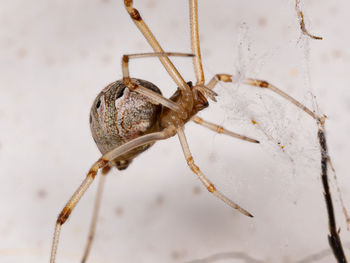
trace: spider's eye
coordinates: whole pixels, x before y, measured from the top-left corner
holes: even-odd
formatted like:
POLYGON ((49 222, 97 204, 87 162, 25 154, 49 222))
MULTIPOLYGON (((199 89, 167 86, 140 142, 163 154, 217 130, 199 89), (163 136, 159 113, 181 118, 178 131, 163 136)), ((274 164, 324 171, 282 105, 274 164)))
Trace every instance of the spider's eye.
POLYGON ((101 104, 101 100, 99 99, 96 105, 97 110, 99 108, 101 104))
POLYGON ((92 117, 90 113, 89 121, 90 125, 92 122, 92 117))

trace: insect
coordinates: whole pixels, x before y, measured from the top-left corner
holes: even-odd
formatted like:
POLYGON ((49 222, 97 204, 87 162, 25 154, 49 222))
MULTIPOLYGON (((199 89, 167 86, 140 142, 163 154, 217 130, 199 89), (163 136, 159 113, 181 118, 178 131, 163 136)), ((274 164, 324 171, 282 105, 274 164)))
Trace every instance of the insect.
MULTIPOLYGON (((247 211, 221 193, 207 178, 195 163, 188 145, 184 131, 184 127, 187 122, 191 121, 210 129, 217 133, 224 134, 254 143, 260 143, 257 140, 229 131, 222 127, 204 120, 196 114, 209 106, 208 99, 216 102, 214 89, 218 82, 232 82, 232 76, 228 74, 216 74, 206 84, 202 66, 198 27, 197 0, 189 0, 190 14, 191 44, 192 54, 169 52, 165 52, 160 45, 142 18, 138 10, 134 8, 132 0, 124 0, 125 7, 131 18, 153 49, 153 53, 130 54, 122 56, 122 65, 123 79, 113 82, 99 93, 92 106, 90 116, 90 125, 93 137, 102 155, 91 167, 84 180, 67 203, 57 218, 51 252, 50 263, 55 262, 59 238, 62 226, 66 221, 82 196, 94 180, 99 170, 101 170, 101 177, 92 219, 89 237, 82 262, 86 262, 91 246, 97 220, 97 215, 102 193, 102 187, 105 176, 111 168, 115 167, 120 170, 125 169, 130 165, 134 158, 152 146, 156 141, 164 140, 173 136, 177 136, 180 142, 188 166, 196 175, 209 192, 220 199, 228 205, 247 216, 252 217, 252 214, 247 211), (161 91, 153 84, 144 80, 132 78, 129 73, 129 61, 132 59, 157 57, 161 62, 177 86, 177 90, 169 99, 162 96, 161 91), (194 84, 185 81, 168 57, 180 56, 192 58, 196 80, 194 84)), ((267 82, 251 79, 247 79, 244 83, 263 88, 268 88, 276 92, 267 82)), ((291 100, 286 94, 279 92, 281 96, 291 100)))

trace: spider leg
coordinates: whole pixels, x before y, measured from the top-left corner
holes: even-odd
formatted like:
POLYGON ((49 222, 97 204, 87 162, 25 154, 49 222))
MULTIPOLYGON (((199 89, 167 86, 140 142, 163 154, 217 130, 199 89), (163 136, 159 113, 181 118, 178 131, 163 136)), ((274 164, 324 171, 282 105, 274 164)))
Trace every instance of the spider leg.
MULTIPOLYGON (((151 31, 145 23, 137 9, 133 8, 133 0, 124 0, 124 4, 126 9, 133 21, 144 36, 155 52, 164 53, 164 51, 151 31)), ((191 92, 190 88, 185 81, 176 68, 167 56, 158 56, 159 59, 163 65, 166 70, 172 78, 178 87, 183 91, 191 92)))
POLYGON ((226 82, 232 82, 232 75, 226 74, 217 74, 212 77, 212 78, 206 86, 210 89, 214 89, 217 84, 219 81, 226 82))
MULTIPOLYGON (((325 120, 325 116, 319 116, 301 103, 289 95, 268 82, 267 81, 249 78, 248 78, 243 81, 243 82, 248 85, 268 89, 286 99, 305 112, 318 122, 318 123, 323 124, 325 120)), ((228 74, 216 74, 209 82, 207 85, 208 89, 213 89, 219 81, 228 82, 232 82, 232 76, 228 74)))
POLYGON ((193 54, 186 53, 164 52, 157 52, 155 53, 146 53, 134 54, 124 55, 122 59, 122 63, 123 79, 125 85, 130 89, 142 94, 150 99, 154 102, 159 103, 168 108, 176 112, 185 119, 187 115, 183 108, 178 104, 172 101, 153 91, 142 86, 135 81, 130 78, 129 69, 129 61, 130 59, 150 57, 165 57, 170 56, 189 57, 193 57, 193 54))
POLYGON ((308 32, 305 25, 303 12, 301 10, 299 4, 300 6, 300 0, 296 0, 296 2, 295 6, 298 17, 299 22, 300 26, 300 28, 303 34, 308 36, 313 39, 318 40, 322 40, 323 38, 318 36, 312 35, 312 34, 308 32))
POLYGON ((193 58, 193 62, 195 74, 197 80, 196 85, 200 85, 205 83, 205 79, 201 60, 200 42, 199 40, 198 19, 198 4, 197 0, 190 0, 190 5, 189 3, 190 11, 190 19, 191 41, 191 45, 192 51, 195 55, 193 58))
POLYGON ((230 131, 221 126, 215 124, 204 120, 201 118, 197 116, 193 116, 191 119, 192 121, 209 129, 220 134, 224 134, 232 137, 247 141, 254 143, 259 143, 259 141, 248 137, 243 135, 238 134, 230 131))
POLYGON ((243 82, 246 84, 257 87, 269 89, 271 91, 279 95, 289 101, 297 107, 304 111, 319 123, 323 125, 323 124, 325 120, 325 116, 319 116, 308 108, 292 97, 275 86, 266 81, 248 78, 243 82))
POLYGON ((83 263, 86 262, 88 256, 90 251, 95 232, 98 216, 100 206, 101 202, 104 185, 107 173, 110 171, 110 166, 105 166, 102 170, 100 178, 94 206, 93 214, 91 222, 90 229, 86 246, 81 262, 83 263))
POLYGON ((72 211, 88 188, 92 184, 99 169, 104 168, 109 162, 133 149, 143 145, 151 143, 159 140, 163 140, 168 138, 176 134, 176 130, 174 126, 170 126, 165 129, 159 132, 151 133, 134 139, 108 152, 101 157, 98 161, 93 164, 84 180, 67 203, 59 215, 56 222, 51 250, 50 263, 54 263, 55 261, 60 232, 63 224, 64 224, 70 215, 72 211))
POLYGON ((188 145, 186 137, 184 133, 183 127, 177 127, 177 132, 187 163, 190 168, 198 177, 202 183, 207 189, 208 191, 220 199, 228 205, 236 209, 245 215, 250 216, 248 217, 253 217, 253 215, 248 212, 232 201, 224 195, 218 191, 212 183, 201 171, 197 165, 195 165, 193 158, 188 145))
POLYGON ((61 229, 62 225, 66 222, 71 212, 93 181, 99 169, 105 166, 109 162, 101 158, 93 164, 88 173, 85 179, 78 188, 73 195, 69 200, 59 215, 57 219, 55 228, 53 241, 51 251, 50 263, 54 263, 56 255, 58 242, 61 229))

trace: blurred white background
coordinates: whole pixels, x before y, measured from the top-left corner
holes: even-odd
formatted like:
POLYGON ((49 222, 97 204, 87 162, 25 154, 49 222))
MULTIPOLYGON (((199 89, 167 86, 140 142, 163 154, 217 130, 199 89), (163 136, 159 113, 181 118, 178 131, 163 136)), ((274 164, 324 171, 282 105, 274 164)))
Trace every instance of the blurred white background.
MULTIPOLYGON (((255 215, 253 219, 243 216, 209 195, 187 166, 177 137, 159 143, 136 159, 126 171, 113 170, 108 177, 95 240, 89 262, 189 262, 219 253, 230 252, 229 257, 214 262, 335 262, 329 251, 327 239, 327 219, 319 173, 319 155, 314 122, 302 112, 273 94, 246 86, 230 84, 218 87, 219 99, 200 116, 260 140, 262 145, 255 145, 218 135, 193 124, 186 125, 186 132, 195 161, 214 183, 235 201, 255 215), (260 129, 250 123, 250 117, 259 120, 260 129), (277 141, 285 145, 285 153, 278 148, 277 141)), ((121 78, 121 56, 128 53, 151 52, 150 48, 126 13, 121 0, 37 1, 11 0, 0 2, 0 162, 1 168, 0 201, 0 262, 48 262, 55 220, 60 210, 83 179, 90 166, 100 155, 90 134, 88 119, 91 104, 101 89, 111 82, 121 78)), ((328 143, 346 205, 350 204, 348 161, 350 153, 350 121, 349 62, 349 1, 308 0, 301 2, 309 32, 324 37, 322 41, 307 39, 301 35, 293 0, 242 1, 222 0, 217 1, 201 0, 199 4, 200 30, 203 60, 207 80, 215 73, 228 73, 267 79, 312 108, 310 89, 316 96, 321 112, 327 115, 328 143)), ((166 51, 190 52, 188 1, 135 1, 135 5, 166 51)), ((96 182, 82 199, 63 229, 59 246, 57 262, 79 262, 86 242, 96 187, 96 182)), ((131 61, 131 75, 154 82, 169 97, 175 89, 175 85, 155 58, 131 61)), ((348 256, 350 235, 346 228, 333 182, 332 185, 337 218, 348 256)), ((177 57, 174 61, 186 80, 193 80, 192 60, 177 57)))

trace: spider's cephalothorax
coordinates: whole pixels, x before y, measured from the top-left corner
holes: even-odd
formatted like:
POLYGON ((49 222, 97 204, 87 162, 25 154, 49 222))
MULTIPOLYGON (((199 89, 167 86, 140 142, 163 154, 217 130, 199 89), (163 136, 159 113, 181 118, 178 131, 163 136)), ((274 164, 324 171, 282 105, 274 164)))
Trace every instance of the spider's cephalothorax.
MULTIPOLYGON (((148 98, 134 91, 130 91, 125 85, 121 79, 110 84, 98 94, 92 106, 90 114, 90 126, 93 138, 102 154, 103 154, 123 144, 140 136, 160 130, 159 123, 159 115, 161 112, 161 105, 152 104, 148 98)), ((134 157, 149 148, 152 144, 147 144, 134 149, 110 162, 114 166, 116 166, 119 170, 126 169, 134 157)), ((138 79, 132 79, 141 85, 155 92, 161 94, 161 92, 156 86, 149 82, 138 79)))
POLYGON ((206 98, 198 88, 197 86, 192 86, 192 82, 187 82, 187 84, 190 89, 189 93, 183 93, 179 87, 175 92, 169 99, 179 105, 186 107, 186 115, 181 117, 178 113, 173 111, 168 108, 164 107, 161 116, 161 120, 160 124, 163 129, 171 125, 178 126, 189 121, 190 119, 200 111, 208 107, 209 105, 208 101, 206 98), (184 97, 184 94, 187 95, 187 98, 184 97))

